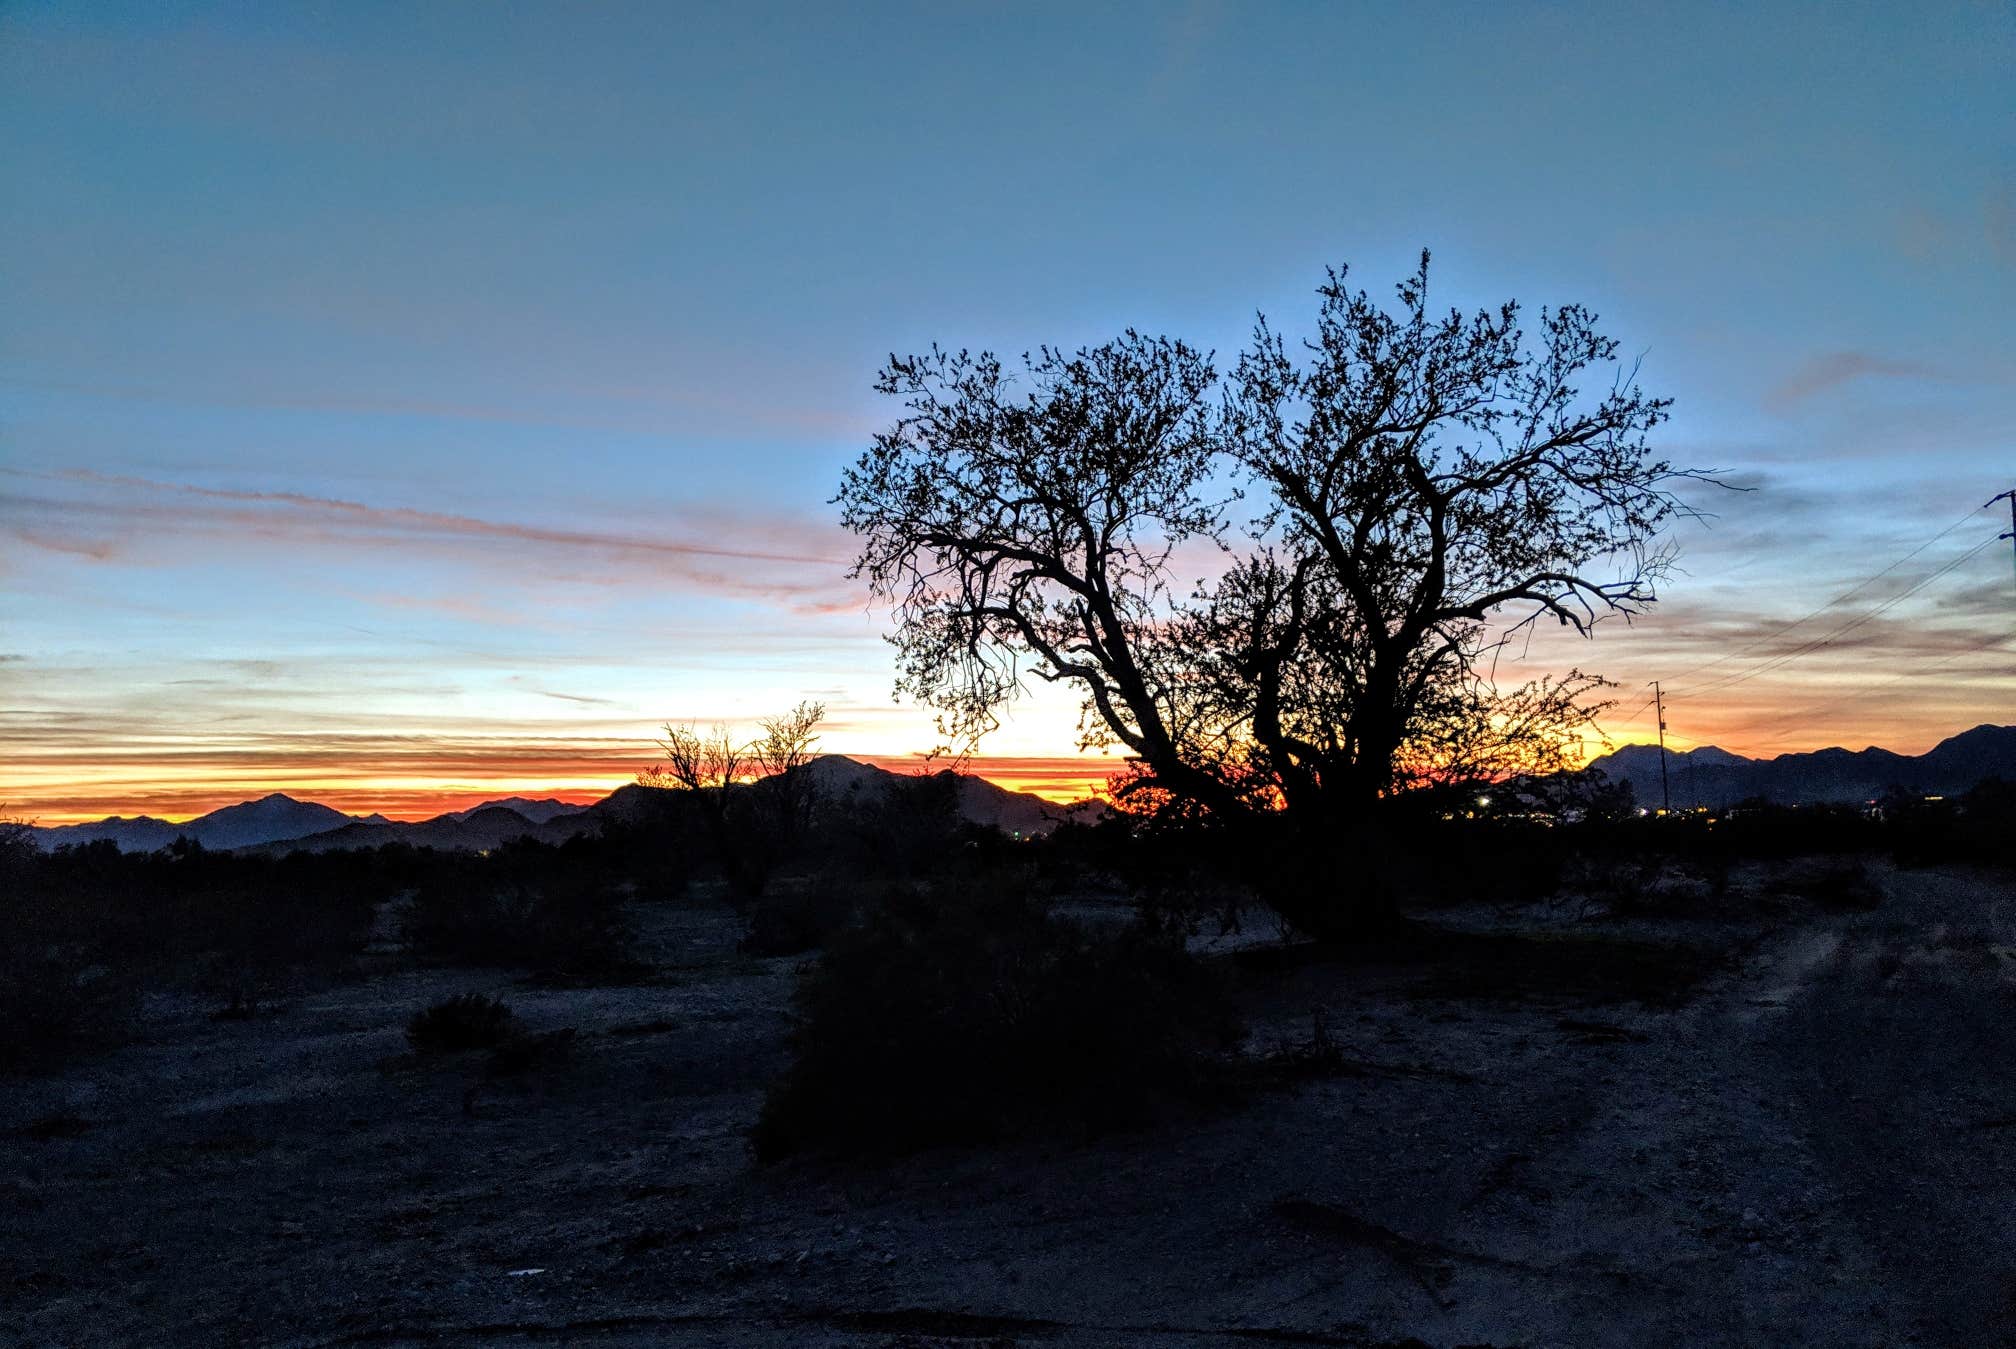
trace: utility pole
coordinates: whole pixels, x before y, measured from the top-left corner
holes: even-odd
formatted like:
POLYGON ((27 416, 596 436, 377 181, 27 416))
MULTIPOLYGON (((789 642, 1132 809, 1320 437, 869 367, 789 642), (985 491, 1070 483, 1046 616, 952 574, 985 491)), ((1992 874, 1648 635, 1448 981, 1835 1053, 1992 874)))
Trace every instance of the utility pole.
POLYGON ((1991 507, 1998 501, 2006 499, 2010 502, 2011 523, 2012 527, 2010 531, 2000 535, 1999 538, 2012 540, 2012 562, 2016 562, 2016 488, 2001 493, 1984 503, 1983 509, 1991 507))
POLYGON ((1658 681, 1653 681, 1659 739, 1662 791, 1662 813, 1670 813, 1670 790, 1665 739, 1666 725, 1663 712, 1663 696, 1658 681))

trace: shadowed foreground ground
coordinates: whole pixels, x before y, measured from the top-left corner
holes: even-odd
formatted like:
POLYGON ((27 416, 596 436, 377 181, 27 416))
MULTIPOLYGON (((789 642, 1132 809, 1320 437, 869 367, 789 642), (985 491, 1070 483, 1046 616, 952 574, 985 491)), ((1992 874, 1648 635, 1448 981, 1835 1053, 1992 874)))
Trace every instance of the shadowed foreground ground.
MULTIPOLYGON (((1120 1137, 933 1152, 887 1168, 751 1164, 744 1135, 783 1056, 794 961, 736 957, 732 916, 703 906, 643 913, 659 972, 636 987, 550 991, 483 974, 390 972, 237 1022, 212 1022, 204 1005, 152 1004, 144 1042, 55 1078, 7 1082, 0 1123, 0 1338, 27 1344, 1107 1344, 2016 1344, 2016 901, 2005 880, 1957 871, 1881 872, 1882 908, 1746 926, 1575 923, 1547 915, 1441 914, 1469 931, 1450 957, 1324 961, 1249 952, 1238 980, 1254 1056, 1309 1042, 1319 1009, 1332 1053, 1237 1104, 1120 1137), (401 1028, 417 1007, 464 988, 503 992, 534 1029, 577 1028, 572 1063, 504 1081, 408 1060, 401 1028)), ((1764 893, 1771 877, 1751 872, 1738 893, 1764 893)))

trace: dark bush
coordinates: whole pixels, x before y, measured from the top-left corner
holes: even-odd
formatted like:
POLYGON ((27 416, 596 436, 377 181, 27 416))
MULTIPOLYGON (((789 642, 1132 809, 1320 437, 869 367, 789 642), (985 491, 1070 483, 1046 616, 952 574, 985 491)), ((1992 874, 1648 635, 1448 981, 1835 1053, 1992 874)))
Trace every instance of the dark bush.
POLYGON ((402 933, 415 953, 428 960, 458 965, 521 968, 561 982, 581 982, 623 975, 633 967, 632 939, 617 891, 598 876, 573 874, 563 865, 530 866, 501 854, 471 861, 424 882, 416 891, 402 922, 402 933))
POLYGON ((352 974, 369 937, 377 903, 397 885, 371 854, 296 855, 282 859, 214 852, 186 844, 151 854, 123 854, 108 841, 40 854, 16 871, 11 926, 53 942, 86 945, 121 973, 158 986, 192 987, 231 1001, 253 1001, 306 978, 323 979, 352 974))
POLYGON ((966 900, 943 892, 895 896, 842 936, 801 979, 793 1064, 769 1092, 752 1139, 763 1160, 809 1150, 847 1155, 898 1153, 948 1142, 981 1140, 1033 1126, 1108 1127, 1137 1121, 1161 1098, 1193 1091, 1207 1083, 1205 1050, 1228 1043, 1234 1032, 1218 983, 1172 938, 1138 926, 1097 932, 1051 915, 1019 895, 966 900))
POLYGON ((858 910, 856 888, 816 876, 807 883, 785 888, 774 888, 753 902, 749 909, 748 932, 738 945, 741 953, 764 957, 790 955, 824 947, 847 926, 858 910))
POLYGON ((1899 866, 1913 867, 1965 862, 2016 867, 2016 785, 1990 777, 1959 798, 1931 797, 1898 791, 1888 794, 1880 805, 1893 856, 1899 866))
POLYGON ((1437 905, 1481 902, 1516 904, 1536 902, 1557 892, 1565 882, 1570 861, 1567 841, 1560 830, 1523 818, 1441 819, 1416 811, 1390 815, 1381 838, 1393 856, 1407 859, 1394 879, 1394 888, 1407 903, 1437 905))
POLYGON ((556 848, 559 863, 578 873, 598 873, 612 890, 627 889, 635 899, 651 902, 676 899, 687 893, 693 834, 682 817, 639 820, 614 817, 605 820, 597 833, 574 836, 556 848))
POLYGON ((995 853, 1004 842, 998 832, 971 824, 959 812, 959 777, 950 772, 905 776, 857 799, 840 798, 822 803, 816 832, 824 870, 850 875, 903 879, 940 875, 970 867, 977 852, 995 853))
POLYGON ((133 980, 105 963, 101 954, 83 946, 19 942, 18 932, 0 955, 0 1072, 43 1071, 58 1068, 76 1057, 115 1046, 126 1038, 138 1009, 138 987, 133 980))
POLYGON ((1776 893, 1803 901, 1823 910, 1837 912, 1866 912, 1880 907, 1883 897, 1881 888, 1871 876, 1865 863, 1855 859, 1826 858, 1812 860, 1793 868, 1773 882, 1771 889, 1776 893))
POLYGON ((518 1020, 507 1004, 493 997, 471 993, 442 1000, 415 1014, 408 1023, 406 1034, 409 1045, 419 1054, 437 1054, 496 1048, 515 1038, 519 1032, 518 1020))
POLYGON ((2016 870, 2016 783, 1991 777, 1973 789, 1962 799, 1960 832, 1967 855, 1980 862, 2016 870))
POLYGON ((138 1008, 139 986, 120 960, 119 927, 96 893, 86 892, 73 897, 52 881, 49 858, 38 852, 24 826, 0 822, 0 1072, 55 1071, 78 1056, 111 1047, 125 1039, 138 1008))
POLYGON ((429 880, 418 887, 400 920, 400 934, 415 954, 429 961, 476 966, 512 966, 525 958, 530 897, 520 891, 487 884, 475 876, 455 875, 429 880))

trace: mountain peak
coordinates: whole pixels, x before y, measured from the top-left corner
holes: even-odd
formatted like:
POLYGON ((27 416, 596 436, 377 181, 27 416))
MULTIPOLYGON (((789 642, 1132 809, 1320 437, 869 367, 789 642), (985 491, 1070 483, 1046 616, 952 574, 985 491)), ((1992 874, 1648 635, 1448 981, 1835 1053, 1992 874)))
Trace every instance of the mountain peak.
POLYGON ((2016 779, 2016 728, 1983 725, 1945 740, 1926 754, 1908 757, 1877 746, 1855 751, 1838 746, 1753 760, 1707 745, 1685 754, 1669 752, 1663 776, 1656 746, 1628 744, 1588 765, 1633 786, 1640 803, 1655 804, 1668 797, 1677 805, 1726 806, 1755 796, 1791 805, 1863 801, 1879 797, 1891 789, 1957 795, 1994 776, 2016 779))
POLYGON ((444 813, 440 818, 459 821, 466 820, 480 812, 496 809, 509 811, 532 823, 545 824, 554 819, 584 812, 588 807, 566 802, 554 797, 531 799, 518 794, 509 797, 489 800, 468 808, 444 813))
POLYGON ((1949 746, 1966 746, 1987 745, 2016 742, 2016 726, 1998 726, 1986 722, 1942 740, 1931 752, 1935 753, 1949 746))

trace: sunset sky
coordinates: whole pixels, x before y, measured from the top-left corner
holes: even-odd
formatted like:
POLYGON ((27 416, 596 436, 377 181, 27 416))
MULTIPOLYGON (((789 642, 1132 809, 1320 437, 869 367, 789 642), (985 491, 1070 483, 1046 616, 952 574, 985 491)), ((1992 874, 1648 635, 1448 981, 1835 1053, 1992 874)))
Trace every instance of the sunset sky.
MULTIPOLYGON (((0 811, 50 824, 114 813, 183 817, 269 790, 408 817, 507 793, 594 796, 634 776, 664 720, 746 721, 809 696, 830 707, 824 748, 895 763, 932 745, 929 717, 892 701, 887 619, 844 574, 851 547, 829 503, 841 472, 890 414, 869 383, 891 350, 1096 342, 1130 325, 1234 353, 1258 309, 1299 335, 1326 263, 1384 294, 1426 245, 1442 304, 1586 302, 1675 408, 1660 451, 1752 490, 1697 494, 1717 519, 1678 530, 1685 570, 1636 624, 1534 643, 1521 670, 1595 669, 1619 682, 1616 736, 1648 739, 1647 680, 1665 681, 1674 741, 1761 755, 1840 744, 1917 752, 1980 721, 2016 722, 2016 593, 2006 513, 1977 509, 2016 481, 2016 15, 2008 4, 798 6, 10 3, 0 24, 0 811)), ((1074 796, 1117 764, 1072 758, 1073 706, 1055 696, 1026 704, 975 766, 1009 784, 1074 796)))

